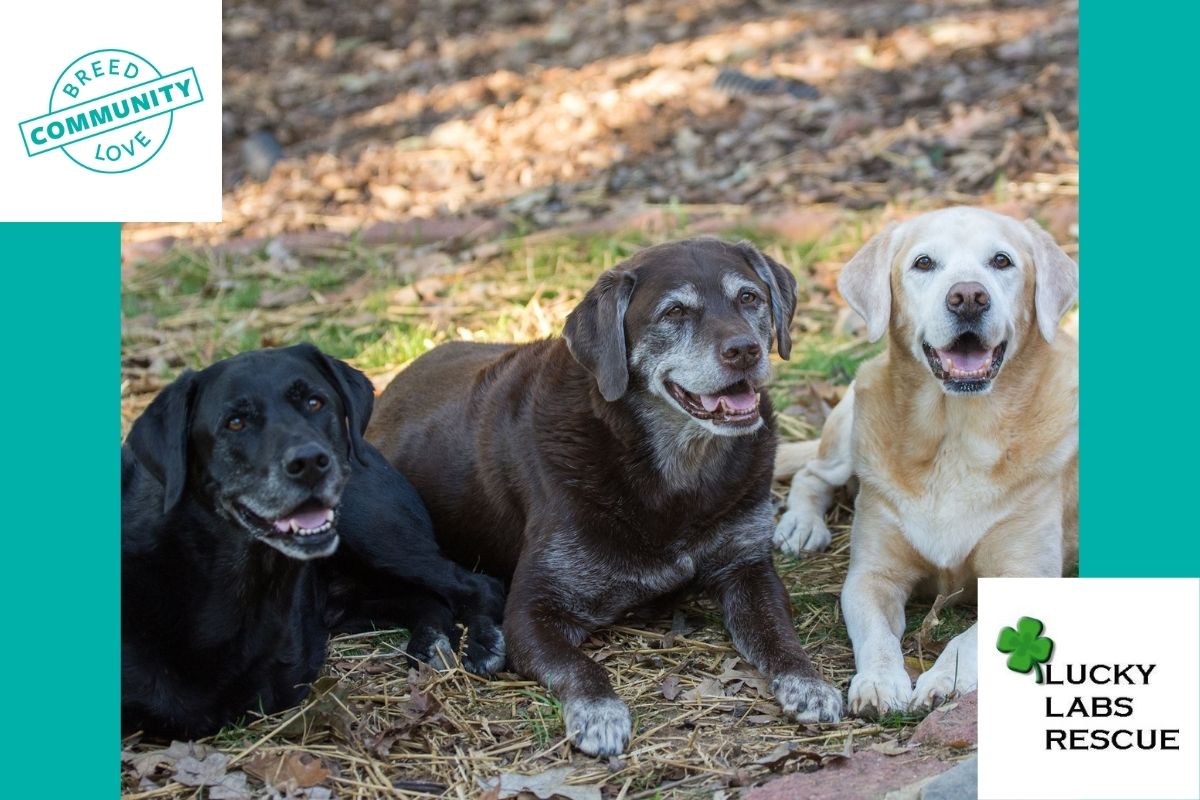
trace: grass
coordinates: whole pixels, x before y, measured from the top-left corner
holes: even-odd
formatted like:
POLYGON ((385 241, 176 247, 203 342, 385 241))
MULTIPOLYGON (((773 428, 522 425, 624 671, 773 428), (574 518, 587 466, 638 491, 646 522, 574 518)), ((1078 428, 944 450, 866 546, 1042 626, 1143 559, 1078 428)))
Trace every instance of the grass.
POLYGON ((304 338, 370 372, 402 366, 434 344, 468 328, 475 338, 530 338, 551 333, 561 322, 562 310, 579 298, 593 275, 593 263, 616 263, 639 246, 635 236, 624 239, 582 239, 563 245, 525 246, 518 239, 488 256, 453 265, 456 269, 440 275, 419 275, 419 265, 408 271, 399 252, 367 251, 350 244, 335 259, 297 268, 279 264, 264 253, 241 256, 216 256, 181 250, 156 263, 139 266, 124 282, 124 353, 156 362, 158 377, 167 381, 185 367, 193 368, 245 349, 304 338))
POLYGON ((537 748, 546 748, 555 740, 564 737, 562 718, 562 707, 560 702, 552 696, 532 689, 523 689, 520 693, 530 701, 519 709, 518 714, 528 721, 530 732, 537 748))
MULTIPOLYGON (((264 251, 239 256, 178 249, 157 262, 138 265, 125 277, 123 299, 125 355, 157 356, 159 378, 168 379, 185 367, 195 367, 248 348, 304 338, 370 372, 399 368, 433 344, 447 338, 508 339, 525 340, 558 332, 563 317, 602 270, 618 264, 650 240, 637 231, 624 234, 547 239, 532 237, 511 239, 480 253, 469 251, 433 261, 419 248, 363 248, 352 240, 310 264, 272 257, 264 251)), ((747 237, 800 272, 800 305, 808 307, 803 325, 826 328, 834 311, 817 294, 803 272, 844 247, 844 236, 829 242, 788 243, 752 230, 738 229, 731 238, 747 237)), ((800 344, 798 358, 781 370, 781 378, 828 373, 844 380, 869 353, 851 341, 817 334, 800 344)))
MULTIPOLYGON (((446 340, 526 341, 558 333, 567 312, 575 305, 600 271, 616 265, 651 240, 644 232, 551 238, 539 233, 451 253, 426 247, 363 247, 354 239, 305 259, 267 248, 246 255, 179 249, 158 260, 128 268, 123 283, 123 421, 127 426, 158 389, 186 368, 196 368, 245 350, 306 340, 383 381, 431 347, 446 340)), ((833 332, 836 311, 829 298, 830 268, 859 244, 860 226, 852 221, 817 240, 795 243, 751 229, 736 229, 727 238, 747 238, 796 271, 799 286, 796 342, 791 362, 776 361, 777 377, 770 392, 778 409, 788 409, 813 379, 846 385, 859 364, 879 349, 833 332)), ((812 424, 787 428, 794 435, 812 435, 812 424)), ((668 234, 687 235, 686 227, 668 234)))
MULTIPOLYGON (((505 772, 532 774, 557 766, 572 766, 571 783, 603 784, 606 797, 710 797, 716 789, 735 793, 773 774, 755 761, 787 742, 831 754, 885 740, 906 739, 920 715, 894 714, 876 722, 850 719, 836 725, 798 725, 781 717, 760 676, 738 659, 713 605, 698 601, 682 609, 689 633, 672 632, 672 619, 599 631, 583 647, 603 664, 636 717, 636 735, 625 757, 602 762, 574 753, 565 741, 560 703, 540 686, 509 673, 487 682, 455 669, 441 673, 411 667, 401 652, 407 632, 385 631, 334 638, 321 687, 299 708, 268 717, 252 715, 207 740, 240 764, 251 755, 302 751, 317 755, 333 773, 327 783, 339 797, 476 796, 479 780, 505 772), (680 694, 672 701, 663 694, 666 679, 678 680, 680 694), (433 711, 416 711, 416 697, 428 697, 433 711)), ((526 341, 554 334, 597 275, 630 255, 650 238, 635 231, 617 235, 520 237, 449 252, 431 246, 365 248, 355 241, 302 257, 263 251, 244 255, 178 250, 158 261, 128 266, 124 279, 122 413, 125 430, 159 389, 185 368, 197 368, 243 350, 307 340, 366 371, 380 385, 436 343, 454 339, 526 341)), ((880 348, 834 331, 838 312, 830 298, 833 271, 863 240, 863 223, 854 219, 813 241, 794 243, 753 229, 735 230, 727 238, 748 238, 795 271, 799 287, 792 360, 779 362, 771 392, 785 437, 812 437, 823 420, 822 399, 850 381, 858 366, 880 348)), ((828 552, 800 559, 777 555, 777 566, 793 600, 795 627, 822 672, 844 691, 853 672, 853 658, 837 599, 848 562, 849 499, 843 495, 829 518, 834 541, 828 552)), ((194 798, 202 795, 157 772, 143 785, 126 766, 122 786, 127 798, 194 798)), ((921 650, 926 660, 972 621, 967 611, 948 607, 921 650)), ((917 633, 930 607, 910 607, 904 653, 915 661, 917 633)), ((140 753, 162 745, 130 740, 125 747, 140 753)), ((687 235, 687 215, 680 211, 674 235, 687 235)))

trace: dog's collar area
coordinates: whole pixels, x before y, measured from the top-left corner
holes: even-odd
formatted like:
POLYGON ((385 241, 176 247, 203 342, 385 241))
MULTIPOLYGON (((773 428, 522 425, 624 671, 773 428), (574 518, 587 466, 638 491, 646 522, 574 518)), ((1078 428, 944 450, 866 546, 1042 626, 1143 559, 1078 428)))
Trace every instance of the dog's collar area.
POLYGON ((752 425, 760 419, 760 394, 746 379, 726 387, 713 394, 694 393, 669 380, 664 382, 668 392, 683 409, 693 417, 719 425, 737 426, 752 425))
POLYGON ((956 393, 971 393, 986 390, 997 375, 1003 363, 1007 346, 1007 340, 991 348, 986 347, 975 333, 967 333, 960 336, 946 348, 935 348, 926 342, 922 342, 922 347, 932 373, 949 390, 956 393))

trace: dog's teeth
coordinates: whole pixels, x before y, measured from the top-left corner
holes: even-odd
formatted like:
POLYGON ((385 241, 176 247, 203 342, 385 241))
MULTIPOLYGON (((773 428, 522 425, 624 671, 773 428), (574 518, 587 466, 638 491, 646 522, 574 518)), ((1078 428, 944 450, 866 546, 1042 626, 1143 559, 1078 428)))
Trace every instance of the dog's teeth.
POLYGON ((947 355, 946 360, 945 369, 948 371, 953 371, 954 367, 952 359, 947 355))
POLYGON ((298 536, 305 537, 316 535, 329 531, 332 526, 332 519, 324 523, 316 528, 310 529, 299 527, 293 527, 293 529, 298 536))

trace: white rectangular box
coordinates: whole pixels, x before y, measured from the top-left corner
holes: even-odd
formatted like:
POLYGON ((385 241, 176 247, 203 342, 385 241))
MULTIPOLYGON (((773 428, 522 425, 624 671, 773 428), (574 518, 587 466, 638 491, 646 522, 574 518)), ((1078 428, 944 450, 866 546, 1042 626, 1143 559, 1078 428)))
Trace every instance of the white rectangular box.
POLYGON ((1141 798, 1193 800, 1200 796, 1200 579, 1084 579, 990 578, 979 581, 979 797, 983 800, 1134 800, 1141 798), (1163 736, 1173 737, 1178 749, 1162 749, 1163 736), (1138 731, 1144 745, 1156 740, 1155 749, 1138 749, 1138 731), (1048 732, 1079 730, 1072 749, 1070 734, 1048 732))
POLYGON ((0 221, 219 221, 221 217, 222 138, 221 125, 221 5, 219 0, 197 0, 168 6, 149 0, 118 0, 102 4, 77 0, 43 3, 19 3, 7 8, 0 38, 0 73, 5 75, 0 102, 0 221))

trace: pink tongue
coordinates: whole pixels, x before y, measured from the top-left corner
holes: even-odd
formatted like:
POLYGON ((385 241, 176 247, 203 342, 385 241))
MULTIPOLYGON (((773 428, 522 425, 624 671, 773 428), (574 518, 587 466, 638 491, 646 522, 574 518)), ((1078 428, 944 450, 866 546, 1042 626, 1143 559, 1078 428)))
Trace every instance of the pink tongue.
POLYGON ((973 372, 983 368, 991 362, 991 351, 968 352, 964 353, 938 350, 937 354, 943 365, 949 369, 951 364, 954 371, 973 372))
POLYGON ((700 395, 701 402, 706 411, 713 412, 717 409, 721 400, 725 400, 725 405, 732 411, 749 411, 755 407, 757 400, 757 394, 751 391, 741 393, 730 395, 700 395))
POLYGON ((275 527, 281 532, 287 532, 293 529, 293 523, 296 528, 311 530, 321 527, 330 517, 330 509, 319 509, 314 511, 300 513, 288 518, 279 519, 274 522, 275 527))

